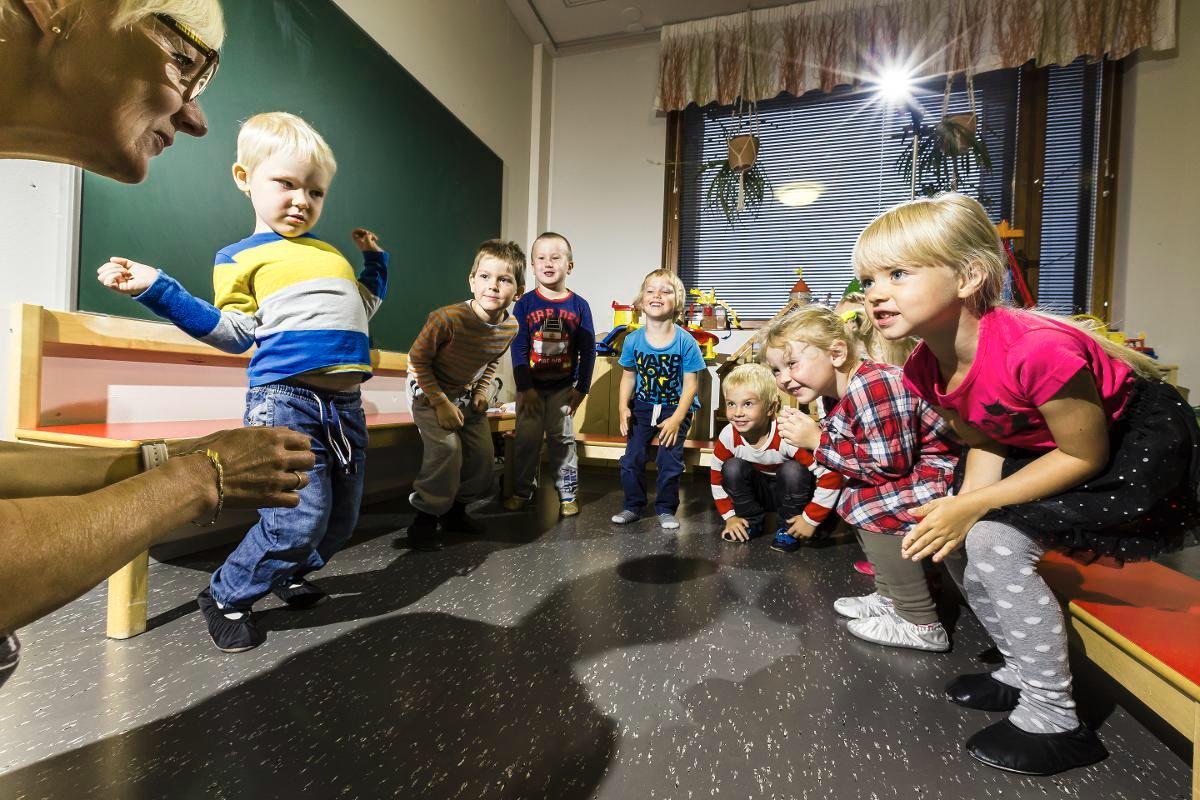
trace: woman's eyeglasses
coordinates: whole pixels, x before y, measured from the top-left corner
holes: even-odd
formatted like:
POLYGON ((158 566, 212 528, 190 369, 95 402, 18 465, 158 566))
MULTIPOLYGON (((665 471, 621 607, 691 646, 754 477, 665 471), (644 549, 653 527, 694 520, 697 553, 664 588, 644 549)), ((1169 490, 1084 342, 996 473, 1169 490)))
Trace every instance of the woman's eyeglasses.
POLYGON ((176 36, 164 41, 159 36, 159 44, 171 57, 169 69, 182 94, 184 103, 194 100, 202 93, 216 73, 219 62, 219 52, 207 45, 195 32, 168 14, 155 13, 151 16, 176 36))

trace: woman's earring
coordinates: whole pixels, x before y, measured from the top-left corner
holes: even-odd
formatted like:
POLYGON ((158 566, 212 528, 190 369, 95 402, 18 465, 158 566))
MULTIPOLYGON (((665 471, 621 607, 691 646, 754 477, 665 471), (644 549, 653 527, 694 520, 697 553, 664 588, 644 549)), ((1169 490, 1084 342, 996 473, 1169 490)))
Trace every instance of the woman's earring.
POLYGON ((51 26, 50 31, 56 35, 61 35, 62 31, 62 28, 58 26, 51 26))

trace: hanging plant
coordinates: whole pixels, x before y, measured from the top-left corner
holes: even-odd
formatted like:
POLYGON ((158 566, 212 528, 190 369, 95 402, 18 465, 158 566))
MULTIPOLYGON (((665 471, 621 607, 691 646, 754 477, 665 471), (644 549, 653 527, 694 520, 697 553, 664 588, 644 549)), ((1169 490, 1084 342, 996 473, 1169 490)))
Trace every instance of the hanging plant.
POLYGON ((713 172, 705 197, 705 207, 720 209, 731 226, 736 224, 740 217, 748 211, 756 214, 768 194, 769 180, 757 159, 760 147, 756 109, 753 103, 744 106, 739 98, 734 115, 734 134, 730 136, 726 130, 727 157, 706 162, 701 173, 713 172))
POLYGON ((926 197, 945 191, 956 191, 977 186, 963 183, 964 176, 991 173, 992 165, 988 151, 979 135, 972 76, 969 72, 966 77, 969 112, 949 114, 948 109, 953 75, 948 75, 943 97, 942 112, 939 122, 931 126, 925 126, 914 120, 917 131, 904 134, 909 140, 896 162, 896 171, 908 181, 912 183, 914 164, 916 169, 915 190, 926 197), (913 149, 917 148, 915 160, 913 149))

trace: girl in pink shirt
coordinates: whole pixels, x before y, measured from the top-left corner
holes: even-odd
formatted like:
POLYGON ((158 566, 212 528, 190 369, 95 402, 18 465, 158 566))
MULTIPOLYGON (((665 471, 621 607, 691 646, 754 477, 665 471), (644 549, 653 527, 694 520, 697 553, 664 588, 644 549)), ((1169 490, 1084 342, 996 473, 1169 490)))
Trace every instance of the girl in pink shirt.
POLYGON ((993 673, 961 676, 947 686, 948 699, 970 708, 1013 711, 1007 719, 977 732, 965 743, 969 754, 991 767, 1044 776, 1104 759, 1108 751, 1075 714, 1063 613, 1035 568, 1049 547, 1117 561, 1145 558, 1183 545, 1200 528, 1200 431, 1192 411, 1174 388, 1162 382, 1152 360, 1053 316, 999 306, 1006 262, 996 230, 977 201, 952 193, 905 203, 882 214, 861 235, 854 251, 854 267, 866 294, 867 312, 887 339, 922 338, 904 367, 906 385, 942 412, 970 449, 959 468, 954 495, 931 501, 914 513, 922 520, 904 539, 903 552, 907 558, 940 561, 965 543, 966 567, 954 575, 971 607, 1004 656, 1005 666, 993 673))

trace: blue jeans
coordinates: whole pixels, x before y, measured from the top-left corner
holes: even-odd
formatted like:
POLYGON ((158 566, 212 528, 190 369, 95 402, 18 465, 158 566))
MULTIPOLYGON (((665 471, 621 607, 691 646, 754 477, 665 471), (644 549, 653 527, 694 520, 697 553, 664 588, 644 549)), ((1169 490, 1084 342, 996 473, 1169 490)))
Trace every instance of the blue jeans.
MULTIPOLYGON (((648 459, 647 448, 659 429, 659 423, 675 413, 677 406, 658 406, 634 399, 626 451, 620 462, 620 474, 625 497, 625 509, 640 515, 647 503, 645 484, 645 466, 648 459)), ((675 444, 671 448, 658 446, 656 460, 658 474, 656 487, 655 510, 657 514, 667 513, 674 514, 679 504, 679 478, 684 469, 683 459, 684 441, 692 420, 692 412, 689 412, 680 426, 675 444)))
POLYGON ((323 567, 348 540, 356 527, 364 482, 365 452, 367 441, 365 419, 359 392, 322 392, 280 383, 251 388, 247 393, 245 426, 283 426, 311 437, 316 463, 307 486, 300 491, 300 503, 294 508, 261 508, 260 517, 220 568, 211 576, 211 595, 224 606, 248 608, 278 585, 323 567))

